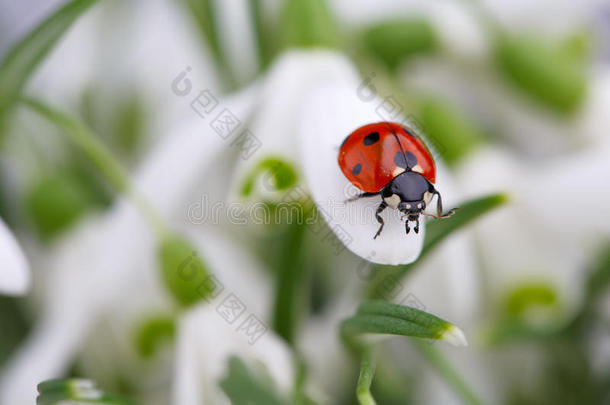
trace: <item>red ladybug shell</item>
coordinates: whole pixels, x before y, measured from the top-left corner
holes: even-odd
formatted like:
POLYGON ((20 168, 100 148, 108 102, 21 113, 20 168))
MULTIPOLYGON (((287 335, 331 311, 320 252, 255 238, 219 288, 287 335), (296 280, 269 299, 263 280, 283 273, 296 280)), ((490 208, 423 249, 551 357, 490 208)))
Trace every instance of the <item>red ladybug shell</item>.
POLYGON ((365 192, 376 193, 382 189, 394 178, 405 171, 412 171, 422 174, 430 183, 435 183, 436 169, 432 155, 424 143, 412 130, 396 123, 386 122, 381 122, 365 125, 355 130, 344 140, 339 152, 338 163, 343 173, 352 184, 365 192))

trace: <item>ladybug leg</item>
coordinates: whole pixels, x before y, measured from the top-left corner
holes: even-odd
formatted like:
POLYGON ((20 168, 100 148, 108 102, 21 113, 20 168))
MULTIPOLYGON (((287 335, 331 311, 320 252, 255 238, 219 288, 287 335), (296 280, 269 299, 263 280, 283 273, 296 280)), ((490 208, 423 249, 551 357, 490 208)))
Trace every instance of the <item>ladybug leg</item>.
POLYGON ((362 193, 345 200, 345 203, 352 202, 360 199, 363 198, 376 196, 381 194, 381 192, 372 193, 368 192, 364 192, 362 193))
POLYGON ((375 235, 373 239, 375 239, 379 236, 383 229, 384 225, 384 221, 380 214, 388 206, 386 202, 382 201, 380 205, 378 207, 375 215, 378 222, 381 224, 380 227, 375 235))
POLYGON ((442 214, 443 209, 442 206, 442 200, 441 195, 436 189, 433 193, 437 195, 437 218, 447 218, 453 215, 458 208, 454 208, 448 211, 447 214, 442 214))
POLYGON ((405 222, 405 226, 406 234, 409 234, 410 233, 410 229, 409 222, 408 220, 406 221, 405 222))
POLYGON ((416 221, 415 219, 416 224, 414 228, 415 233, 418 233, 419 231, 419 217, 417 217, 416 221))

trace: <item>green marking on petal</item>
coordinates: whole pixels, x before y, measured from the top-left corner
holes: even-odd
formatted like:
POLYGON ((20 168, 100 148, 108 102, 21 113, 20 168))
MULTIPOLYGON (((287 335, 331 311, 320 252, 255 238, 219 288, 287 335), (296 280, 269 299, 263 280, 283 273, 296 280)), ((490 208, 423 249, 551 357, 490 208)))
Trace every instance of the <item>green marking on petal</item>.
POLYGON ((559 299, 556 291, 552 285, 543 283, 526 283, 509 291, 505 298, 504 309, 507 316, 511 318, 520 318, 527 316, 527 312, 541 308, 549 310, 556 309, 559 302, 559 299))
POLYGON ((215 285, 207 268, 196 252, 194 248, 189 241, 179 236, 172 235, 165 238, 159 246, 158 251, 162 279, 167 289, 177 302, 183 306, 190 306, 203 299, 210 297, 214 291, 215 285))
POLYGON ((135 340, 136 349, 141 356, 147 358, 153 357, 161 344, 173 340, 175 333, 175 322, 173 318, 169 317, 157 317, 155 318, 149 319, 140 325, 136 333, 135 340))
POLYGON ((277 157, 268 157, 257 164, 252 171, 246 178, 241 189, 241 195, 244 197, 250 197, 254 192, 257 181, 261 181, 263 186, 269 191, 282 191, 290 189, 297 183, 298 177, 296 170, 292 165, 281 158, 277 157))
POLYGON ((65 171, 57 173, 45 175, 38 180, 27 193, 25 199, 25 205, 36 229, 42 238, 52 238, 73 225, 85 212, 98 205, 87 186, 71 173, 65 171))

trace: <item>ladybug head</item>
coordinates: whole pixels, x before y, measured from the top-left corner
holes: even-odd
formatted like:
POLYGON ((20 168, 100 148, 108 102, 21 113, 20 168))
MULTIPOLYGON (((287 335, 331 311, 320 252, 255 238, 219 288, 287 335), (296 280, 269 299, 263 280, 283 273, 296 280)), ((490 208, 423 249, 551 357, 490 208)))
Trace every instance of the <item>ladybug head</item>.
POLYGON ((440 194, 429 181, 420 174, 411 171, 407 171, 396 177, 392 181, 383 191, 382 195, 388 199, 384 200, 390 205, 394 202, 393 207, 399 210, 407 220, 405 225, 407 234, 410 231, 409 222, 415 222, 414 230, 417 234, 419 230, 419 219, 420 215, 431 216, 435 218, 443 218, 453 215, 454 209, 444 215, 442 213, 442 202, 440 194), (437 204, 437 216, 425 213, 426 206, 430 203, 434 195, 438 197, 437 204))

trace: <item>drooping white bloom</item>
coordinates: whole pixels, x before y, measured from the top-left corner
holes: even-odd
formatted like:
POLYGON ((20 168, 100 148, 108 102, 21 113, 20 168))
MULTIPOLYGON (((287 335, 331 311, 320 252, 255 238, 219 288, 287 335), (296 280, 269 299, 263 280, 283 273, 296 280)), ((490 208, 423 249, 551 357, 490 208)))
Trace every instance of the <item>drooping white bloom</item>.
POLYGON ((19 295, 25 293, 29 287, 30 283, 30 272, 28 263, 16 239, 4 222, 0 218, 0 294, 19 295))
POLYGON ((254 258, 237 248, 233 242, 222 238, 216 230, 213 234, 190 233, 192 240, 208 259, 210 266, 216 270, 220 286, 210 302, 201 303, 187 313, 179 322, 173 384, 173 402, 185 405, 210 404, 230 404, 229 400, 219 385, 220 380, 227 375, 229 358, 234 355, 250 366, 256 363, 262 364, 281 394, 288 395, 293 384, 295 366, 289 346, 269 328, 267 319, 272 303, 268 298, 271 294, 271 284, 254 258))

